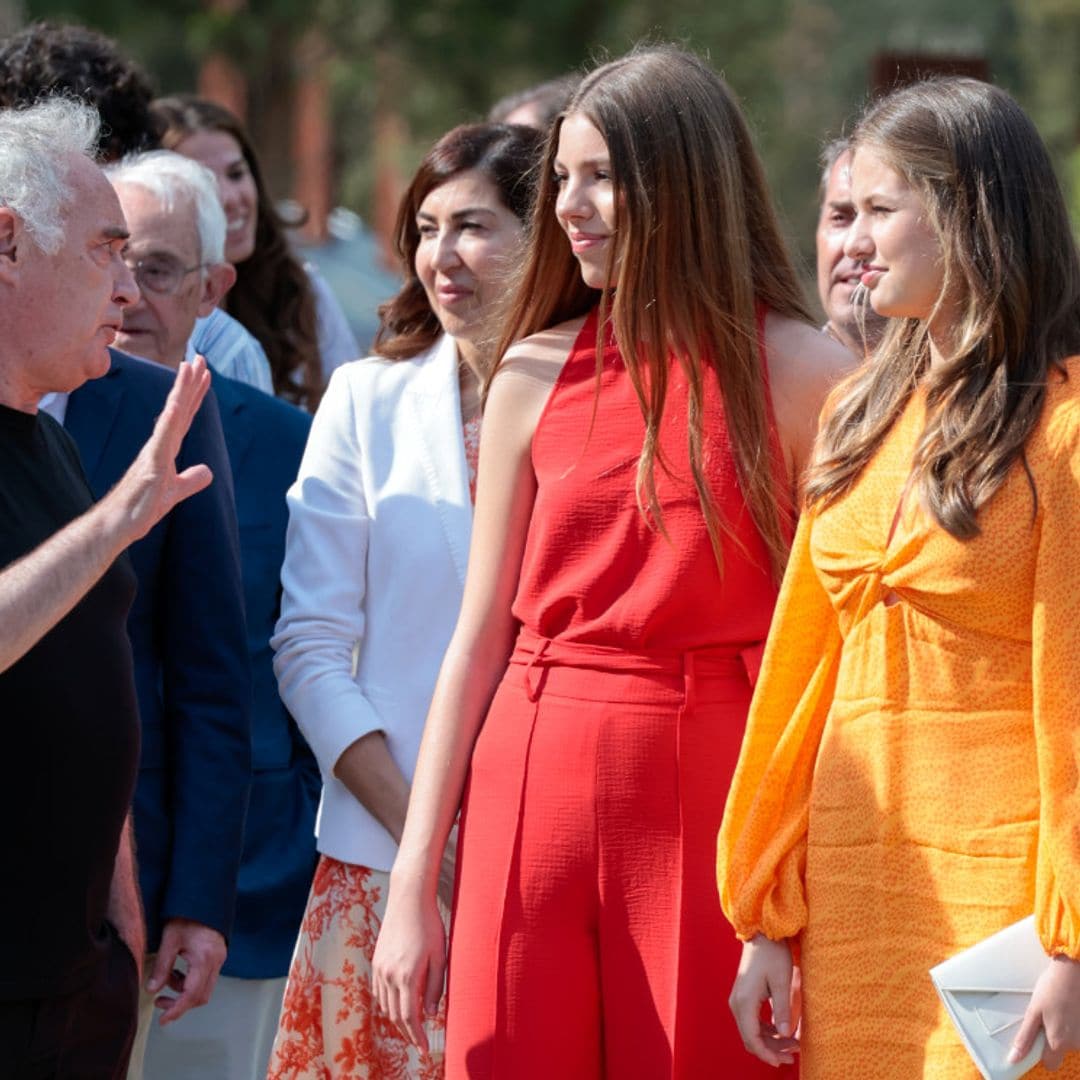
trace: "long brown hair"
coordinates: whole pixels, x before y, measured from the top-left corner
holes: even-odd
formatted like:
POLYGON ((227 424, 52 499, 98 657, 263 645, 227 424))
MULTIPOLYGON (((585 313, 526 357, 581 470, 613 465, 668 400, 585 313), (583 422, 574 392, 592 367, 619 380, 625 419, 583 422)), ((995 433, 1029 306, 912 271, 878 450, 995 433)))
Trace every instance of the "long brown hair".
POLYGON ((400 202, 395 227, 395 247, 404 281, 397 295, 379 308, 380 325, 372 351, 390 359, 409 359, 431 346, 443 332, 415 270, 415 257, 421 239, 416 216, 429 193, 460 173, 476 169, 492 183, 504 205, 524 223, 529 219, 535 196, 537 172, 544 143, 544 134, 530 127, 492 123, 461 124, 440 138, 425 157, 400 202))
POLYGON ((945 78, 909 85, 870 107, 851 139, 856 154, 865 149, 879 156, 921 194, 929 222, 940 240, 944 280, 939 306, 947 295, 959 313, 945 361, 931 372, 927 320, 894 319, 872 360, 833 393, 831 416, 823 428, 807 486, 807 502, 828 505, 850 490, 921 381, 927 386, 927 422, 915 453, 911 480, 937 524, 962 540, 978 534, 977 511, 992 497, 1017 459, 1022 462, 1025 442, 1041 416, 1050 369, 1080 349, 1080 265, 1064 199, 1047 151, 1032 122, 1005 91, 969 78, 945 78))
MULTIPOLYGON (((721 520, 703 471, 702 418, 705 378, 716 377, 721 393, 736 472, 751 516, 768 549, 772 571, 779 577, 787 554, 785 511, 791 500, 774 471, 765 382, 757 341, 756 303, 796 320, 811 321, 769 194, 763 170, 745 120, 724 82, 701 58, 672 46, 649 46, 598 68, 586 77, 563 114, 583 113, 604 137, 610 154, 617 205, 616 240, 609 257, 608 280, 615 284, 599 294, 598 372, 608 320, 619 344, 645 420, 646 432, 638 467, 637 492, 643 515, 663 529, 654 473, 672 354, 688 377, 688 441, 693 478, 718 564, 722 564, 721 536, 730 526, 721 520)), ((538 195, 528 259, 498 354, 519 338, 583 314, 598 302, 598 293, 586 286, 554 212, 557 191, 553 175, 562 117, 550 136, 538 195)))
POLYGON ((317 332, 317 314, 315 297, 306 271, 289 246, 285 231, 288 224, 279 214, 266 187, 255 150, 242 124, 231 112, 213 102, 188 94, 155 100, 151 110, 163 128, 162 145, 171 150, 189 136, 201 131, 220 131, 232 136, 238 143, 257 190, 257 219, 254 251, 250 257, 237 265, 237 281, 226 297, 225 308, 259 341, 268 356, 276 394, 313 412, 322 394, 324 379, 317 332))

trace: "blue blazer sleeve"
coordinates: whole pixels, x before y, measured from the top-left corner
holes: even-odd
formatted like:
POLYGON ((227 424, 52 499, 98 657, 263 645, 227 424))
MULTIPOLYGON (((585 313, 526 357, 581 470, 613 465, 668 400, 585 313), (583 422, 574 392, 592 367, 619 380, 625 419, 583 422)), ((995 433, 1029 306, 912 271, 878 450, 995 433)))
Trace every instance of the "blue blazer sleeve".
MULTIPOLYGON (((215 475, 209 488, 181 504, 129 551, 139 584, 129 620, 142 731, 141 765, 133 806, 140 882, 146 912, 149 950, 157 949, 164 921, 181 916, 210 926, 230 936, 251 774, 250 718, 252 687, 247 649, 233 485, 217 404, 211 392, 197 414, 178 456, 178 467, 205 462, 215 475)), ((65 426, 77 441, 94 494, 101 497, 127 469, 150 433, 172 381, 172 371, 114 352, 111 373, 76 390, 70 397, 65 426)))
POLYGON ((285 495, 298 469, 312 418, 298 408, 215 372, 213 376, 235 487, 250 658, 254 685, 252 724, 253 773, 232 937, 223 974, 245 978, 276 978, 286 976, 316 865, 314 827, 321 780, 314 758, 278 695, 269 641, 280 611, 280 568, 283 561, 288 514, 285 495))
POLYGON ((182 467, 202 462, 211 466, 215 479, 208 489, 175 508, 163 552, 159 619, 164 734, 171 747, 171 853, 159 912, 161 922, 180 917, 204 923, 230 936, 251 775, 251 675, 247 646, 238 534, 232 480, 217 403, 210 395, 194 421, 177 462, 182 467))

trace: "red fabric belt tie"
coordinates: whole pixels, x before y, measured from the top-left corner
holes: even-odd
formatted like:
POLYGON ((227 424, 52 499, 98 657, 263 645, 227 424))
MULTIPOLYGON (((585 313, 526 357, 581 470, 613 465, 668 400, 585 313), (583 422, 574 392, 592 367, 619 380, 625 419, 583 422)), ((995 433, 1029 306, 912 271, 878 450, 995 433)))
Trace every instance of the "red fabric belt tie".
POLYGON ((547 669, 559 666, 605 674, 666 678, 681 677, 686 694, 685 707, 693 709, 696 686, 701 679, 746 680, 753 686, 759 671, 764 642, 684 651, 670 650, 629 651, 621 648, 546 638, 525 627, 521 629, 509 663, 525 667, 523 675, 528 700, 535 703, 543 691, 547 669))

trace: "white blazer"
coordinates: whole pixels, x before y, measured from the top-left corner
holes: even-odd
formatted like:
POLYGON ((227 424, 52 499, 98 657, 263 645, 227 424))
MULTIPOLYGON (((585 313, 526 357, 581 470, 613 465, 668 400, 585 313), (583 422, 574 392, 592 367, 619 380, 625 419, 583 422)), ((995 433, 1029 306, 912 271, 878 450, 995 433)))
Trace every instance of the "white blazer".
POLYGON ((271 642, 281 696, 317 757, 325 781, 316 829, 319 850, 339 860, 388 871, 396 855, 395 841, 332 774, 341 753, 361 736, 380 729, 398 766, 411 782, 427 709, 460 606, 471 532, 472 512, 461 422, 456 345, 445 334, 427 351, 408 361, 389 361, 375 357, 348 363, 335 370, 316 414, 296 482, 288 492, 289 517, 280 618, 271 642))

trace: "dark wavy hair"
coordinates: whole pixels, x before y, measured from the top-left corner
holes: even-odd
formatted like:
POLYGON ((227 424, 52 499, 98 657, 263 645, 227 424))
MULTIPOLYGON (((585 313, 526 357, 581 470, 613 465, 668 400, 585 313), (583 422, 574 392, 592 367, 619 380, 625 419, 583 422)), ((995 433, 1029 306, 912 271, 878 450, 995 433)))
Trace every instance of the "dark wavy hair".
POLYGON ((59 95, 75 96, 98 109, 102 122, 97 155, 106 160, 113 160, 157 146, 160 131, 149 109, 155 92, 146 73, 122 54, 113 40, 82 25, 42 21, 31 24, 0 42, 0 108, 28 105, 43 97, 59 95))
POLYGON ((226 308, 262 345, 269 360, 276 394, 314 412, 324 388, 322 364, 318 345, 316 301, 308 275, 288 244, 285 228, 296 223, 284 221, 269 195, 255 150, 243 125, 231 112, 217 104, 191 95, 179 95, 155 100, 151 110, 162 128, 161 143, 165 148, 174 149, 187 137, 201 131, 222 132, 236 139, 255 184, 258 197, 255 247, 252 256, 237 265, 237 280, 226 299, 226 308))
POLYGON ((413 265, 420 238, 416 217, 425 198, 433 190, 460 173, 476 169, 488 178, 497 190, 503 203, 522 223, 529 221, 535 196, 537 175, 545 140, 543 132, 521 125, 475 123, 456 127, 439 139, 422 161, 400 203, 395 228, 395 246, 405 283, 397 295, 379 308, 380 326, 373 347, 375 353, 390 359, 409 359, 431 346, 442 331, 413 265))

